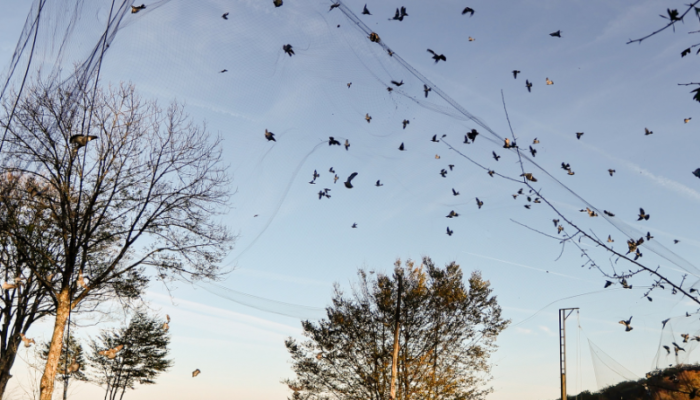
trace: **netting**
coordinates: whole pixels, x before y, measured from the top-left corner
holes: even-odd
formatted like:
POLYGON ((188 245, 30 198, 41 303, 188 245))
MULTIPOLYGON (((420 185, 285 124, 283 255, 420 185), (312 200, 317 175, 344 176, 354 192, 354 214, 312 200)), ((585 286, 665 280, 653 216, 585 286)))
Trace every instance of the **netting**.
MULTIPOLYGON (((387 20, 394 8, 378 4, 371 15, 362 15, 360 2, 288 1, 276 8, 272 1, 243 1, 231 4, 215 1, 158 1, 132 14, 133 1, 35 1, 10 64, 3 74, 1 100, 12 104, 16 95, 38 80, 59 80, 66 90, 94 87, 97 78, 104 85, 130 80, 144 96, 185 101, 193 115, 207 119, 211 127, 223 136, 236 192, 227 222, 241 234, 228 263, 236 264, 252 249, 280 248, 286 234, 299 238, 320 232, 328 242, 355 227, 377 243, 385 239, 386 232, 407 231, 423 226, 423 234, 453 240, 457 249, 478 239, 471 226, 497 226, 504 244, 531 233, 514 225, 513 220, 560 240, 576 231, 560 220, 565 216, 593 235, 613 235, 617 252, 627 253, 626 240, 642 238, 647 232, 603 211, 630 209, 623 194, 603 169, 595 183, 578 180, 558 167, 563 157, 546 149, 570 147, 578 139, 571 135, 551 135, 532 126, 520 130, 519 116, 507 121, 498 91, 485 100, 448 76, 463 66, 470 57, 457 55, 445 44, 430 45, 419 29, 408 30, 404 24, 421 24, 414 14, 401 21, 387 20), (446 61, 432 59, 426 48, 446 54, 446 61), (528 181, 544 198, 524 186, 525 173, 534 179, 528 181), (393 48, 398 39, 416 46, 393 48), (295 225, 294 233, 274 228, 295 225), (350 189, 343 183, 355 172, 350 189), (479 119, 474 110, 486 113, 489 118, 479 119), (556 214, 546 203, 556 206, 563 215, 556 214)), ((658 265, 673 278, 687 272, 691 285, 700 275, 697 268, 656 239, 641 244, 644 265, 658 265)), ((631 268, 606 252, 578 235, 564 244, 586 252, 582 264, 613 276, 631 268)), ((600 156, 598 147, 582 146, 565 157, 571 172, 586 173, 576 167, 600 156)), ((292 250, 309 254, 330 243, 309 242, 292 250)), ((456 14, 444 22, 446 33, 466 32, 450 25, 463 16, 456 14)), ((642 184, 644 175, 625 178, 631 185, 642 184)), ((272 303, 266 307, 289 315, 298 315, 272 303)))

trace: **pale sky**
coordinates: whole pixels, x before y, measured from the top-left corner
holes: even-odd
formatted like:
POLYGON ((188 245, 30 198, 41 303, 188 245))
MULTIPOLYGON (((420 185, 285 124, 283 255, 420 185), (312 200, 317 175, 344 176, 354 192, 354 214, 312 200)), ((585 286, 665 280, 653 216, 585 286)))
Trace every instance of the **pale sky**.
MULTIPOLYGON (((193 119, 224 138, 224 150, 232 177, 231 208, 223 220, 240 236, 225 265, 235 269, 222 284, 233 290, 289 305, 259 301, 259 306, 300 311, 293 304, 319 309, 328 305, 334 281, 349 289, 358 268, 389 272, 395 260, 430 256, 440 266, 455 260, 465 271, 481 270, 512 324, 497 340, 490 399, 553 399, 559 397, 557 308, 580 307, 568 320, 569 394, 598 389, 600 382, 614 383, 616 374, 593 366, 587 339, 636 376, 675 361, 657 353, 660 344, 673 340, 668 330, 698 334, 698 316, 683 317, 697 308, 668 292, 653 291, 651 303, 641 296, 651 281, 644 275, 633 280, 634 289, 602 288, 605 280, 597 270, 588 269, 575 246, 567 245, 561 258, 558 242, 521 227, 513 220, 555 236, 553 211, 541 203, 525 210, 523 197, 511 198, 522 185, 490 176, 442 143, 429 142, 435 134, 467 156, 502 174, 518 177, 517 156, 486 139, 486 132, 432 92, 424 99, 423 82, 365 37, 338 9, 328 12, 329 0, 285 0, 284 6, 275 9, 271 0, 197 1, 169 0, 125 18, 103 61, 102 84, 132 82, 144 97, 185 102, 193 119), (482 133, 473 145, 462 144, 464 133, 475 127, 482 133), (328 135, 351 142, 349 150, 327 146, 328 135), (351 172, 359 172, 350 191, 341 185, 351 172), (330 187, 331 198, 318 200, 317 191, 330 187), (633 315, 632 332, 617 323, 633 315), (276 134, 277 143, 264 140, 265 128, 276 134), (289 58, 281 47, 292 43, 296 54, 289 58), (450 163, 456 166, 444 179, 438 173, 450 163), (660 320, 677 316, 662 334, 660 320), (329 167, 336 170, 342 181, 334 185, 329 167), (389 80, 405 81, 388 93, 389 80), (309 185, 314 169, 321 175, 315 185, 309 185), (451 209, 462 214, 457 219, 445 219, 451 209), (502 156, 499 162, 491 159, 491 150, 502 156), (486 203, 477 210, 475 196, 486 203)), ((502 89, 518 144, 525 148, 538 138, 536 163, 598 209, 613 210, 626 229, 653 233, 655 248, 644 248, 643 262, 678 279, 684 266, 692 283, 700 279, 694 260, 700 255, 697 222, 700 217, 700 180, 690 173, 699 166, 697 133, 700 117, 685 82, 698 81, 695 54, 681 58, 680 51, 692 45, 698 22, 689 17, 674 33, 670 29, 640 44, 625 44, 664 25, 659 15, 668 7, 683 8, 683 2, 529 0, 500 2, 443 0, 436 3, 414 0, 367 3, 371 16, 360 15, 365 1, 348 0, 344 3, 404 61, 500 136, 510 136, 501 101, 502 89), (410 14, 401 22, 388 20, 400 5, 410 14), (426 48, 445 54, 447 61, 435 64, 426 48), (636 221, 639 206, 652 215, 649 221, 636 221), (570 177, 558 166, 569 162, 575 175, 570 177), (465 5, 476 9, 474 16, 460 15, 465 5), (532 94, 525 87, 525 79, 533 83, 532 94), (561 29, 561 39, 549 36, 561 29)), ((300 319, 264 312, 180 283, 170 299, 164 288, 154 282, 147 296, 154 308, 171 316, 173 368, 151 387, 141 387, 124 398, 282 400, 290 392, 280 381, 292 376, 283 339, 300 336, 300 319), (193 379, 189 373, 197 367, 203 374, 193 379)), ((534 170, 543 191, 568 216, 602 238, 611 233, 619 250, 625 248, 626 237, 613 225, 577 212, 586 205, 540 171, 534 170)), ((30 6, 28 2, 0 0, 0 59, 4 75, 30 6)), ((107 8, 92 5, 78 26, 95 28, 104 22, 107 8)), ((16 363, 11 390, 17 400, 28 378, 25 365, 16 363)), ((85 383, 74 388, 74 400, 91 399, 103 392, 85 383)), ((31 336, 49 339, 49 320, 31 327, 31 336)), ((608 267, 607 255, 584 241, 580 244, 608 267)), ((80 330, 86 336, 115 325, 117 321, 80 330)), ((82 35, 75 48, 90 48, 96 39, 82 35)), ((619 260, 618 271, 632 268, 619 260)))

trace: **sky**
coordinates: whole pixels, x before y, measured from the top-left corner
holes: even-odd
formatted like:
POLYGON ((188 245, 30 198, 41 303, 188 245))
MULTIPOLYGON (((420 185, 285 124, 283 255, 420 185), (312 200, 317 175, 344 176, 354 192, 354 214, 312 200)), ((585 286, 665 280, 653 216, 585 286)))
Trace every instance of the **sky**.
MULTIPOLYGON (((224 266, 232 271, 221 284, 231 290, 268 300, 250 300, 258 309, 216 295, 202 288, 180 283, 170 292, 154 282, 146 295, 154 310, 171 316, 173 368, 150 387, 138 387, 128 398, 234 398, 262 400, 285 398, 290 392, 280 381, 293 375, 283 339, 301 336, 300 319, 267 312, 258 308, 315 316, 329 304, 334 282, 349 290, 359 268, 389 273, 396 259, 430 257, 440 266, 455 260, 466 273, 478 269, 489 282, 511 325, 498 337, 490 399, 553 399, 559 396, 558 308, 579 307, 567 322, 570 394, 616 381, 616 375, 591 358, 588 339, 636 377, 673 361, 658 350, 673 339, 671 331, 698 334, 697 306, 667 291, 652 291, 653 303, 643 297, 649 277, 634 278, 632 291, 616 285, 603 291, 604 279, 598 271, 584 266, 579 250, 530 230, 520 223, 554 236, 554 211, 539 203, 526 210, 524 197, 511 198, 524 185, 489 175, 453 149, 503 175, 517 178, 521 171, 515 154, 488 140, 487 126, 502 137, 510 135, 502 100, 521 149, 538 139, 536 162, 551 175, 532 168, 542 191, 565 215, 600 237, 615 237, 615 249, 625 249, 625 232, 650 232, 655 238, 641 260, 678 280, 687 272, 686 284, 700 280, 695 260, 699 254, 700 181, 690 173, 698 167, 697 106, 683 83, 697 81, 695 52, 681 59, 680 53, 693 43, 694 19, 638 44, 625 44, 665 25, 660 15, 670 2, 574 1, 541 0, 500 2, 444 0, 436 4, 414 0, 367 3, 372 16, 360 16, 364 2, 344 2, 397 56, 389 56, 338 10, 328 11, 330 1, 288 0, 279 8, 257 0, 187 2, 172 0, 148 4, 144 12, 126 15, 103 61, 102 84, 133 83, 144 98, 184 102, 193 120, 221 138, 232 181, 231 205, 222 219, 239 237, 224 266), (578 212, 589 204, 615 212, 617 224, 578 212), (352 143, 349 149, 327 146, 328 135, 352 143), (482 133, 473 144, 462 144, 464 133, 475 128, 482 133), (400 5, 410 14, 401 22, 388 20, 400 5), (618 321, 632 316, 634 330, 626 333, 618 321), (340 185, 353 172, 359 172, 350 191, 340 185), (446 55, 447 61, 433 62, 427 48, 446 55), (648 221, 636 221, 639 206, 652 215, 648 221), (265 128, 276 134, 276 143, 264 140, 265 128), (569 162, 576 175, 570 176, 558 166, 569 162), (317 199, 321 188, 330 188, 331 198, 317 199), (281 47, 292 43, 296 55, 289 57, 281 47), (476 10, 474 16, 460 14, 466 4, 476 10), (451 163, 456 167, 443 178, 438 173, 451 163), (434 90, 424 98, 424 77, 434 90), (461 214, 457 219, 444 219, 452 209, 461 214), (659 321, 674 317, 664 332, 659 321), (342 179, 334 185, 330 166, 342 179), (193 379, 189 374, 197 367, 203 374, 193 379), (322 176, 310 186, 314 169, 322 176), (530 94, 525 87, 526 78, 534 84, 530 94), (463 110, 484 124, 467 119, 463 110), (561 29, 561 39, 548 35, 561 29), (486 203, 477 209, 475 196, 486 203), (390 80, 405 81, 399 88, 390 80), (511 70, 522 71, 514 80, 511 70)), ((4 77, 31 4, 0 0, 0 67, 4 77)), ((73 65, 93 44, 88 33, 100 32, 109 1, 87 4, 62 66, 73 65)), ((31 377, 18 361, 10 391, 19 400, 31 377)), ((632 266, 614 260, 585 240, 580 245, 602 263, 624 271, 632 266)), ((80 321, 85 338, 120 323, 117 318, 107 322, 80 321)), ((93 399, 102 389, 87 384, 73 386, 71 399, 93 399)), ((34 324, 29 335, 48 340, 51 324, 47 321, 34 324)), ((35 61, 46 68, 52 67, 51 45, 35 61)), ((693 351, 683 362, 698 361, 693 351)))

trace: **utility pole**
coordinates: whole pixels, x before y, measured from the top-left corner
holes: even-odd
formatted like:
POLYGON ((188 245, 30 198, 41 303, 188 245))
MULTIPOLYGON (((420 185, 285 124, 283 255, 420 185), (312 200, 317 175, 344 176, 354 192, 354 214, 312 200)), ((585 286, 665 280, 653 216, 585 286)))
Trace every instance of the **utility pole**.
POLYGON ((402 289, 402 274, 397 273, 398 286, 397 303, 395 321, 395 326, 393 351, 390 391, 390 396, 391 400, 396 400, 396 379, 398 364, 399 343, 400 323, 400 313, 402 289))
POLYGON ((560 371, 561 393, 561 400, 567 400, 566 379, 566 320, 574 310, 578 310, 580 308, 564 308, 559 310, 559 331, 560 353, 560 371))

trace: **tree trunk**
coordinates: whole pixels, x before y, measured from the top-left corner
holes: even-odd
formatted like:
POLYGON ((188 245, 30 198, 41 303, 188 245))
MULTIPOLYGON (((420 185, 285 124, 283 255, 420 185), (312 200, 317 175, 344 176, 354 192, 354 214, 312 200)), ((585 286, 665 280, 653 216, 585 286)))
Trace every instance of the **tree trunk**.
POLYGON ((9 347, 0 361, 0 400, 3 400, 3 395, 7 387, 9 380, 12 376, 10 372, 16 357, 18 344, 11 341, 9 347))
POLYGON ((41 381, 40 388, 40 400, 51 400, 54 388, 55 379, 61 354, 63 347, 64 332, 70 311, 70 288, 65 288, 57 297, 58 302, 57 306, 55 323, 45 368, 41 381))

